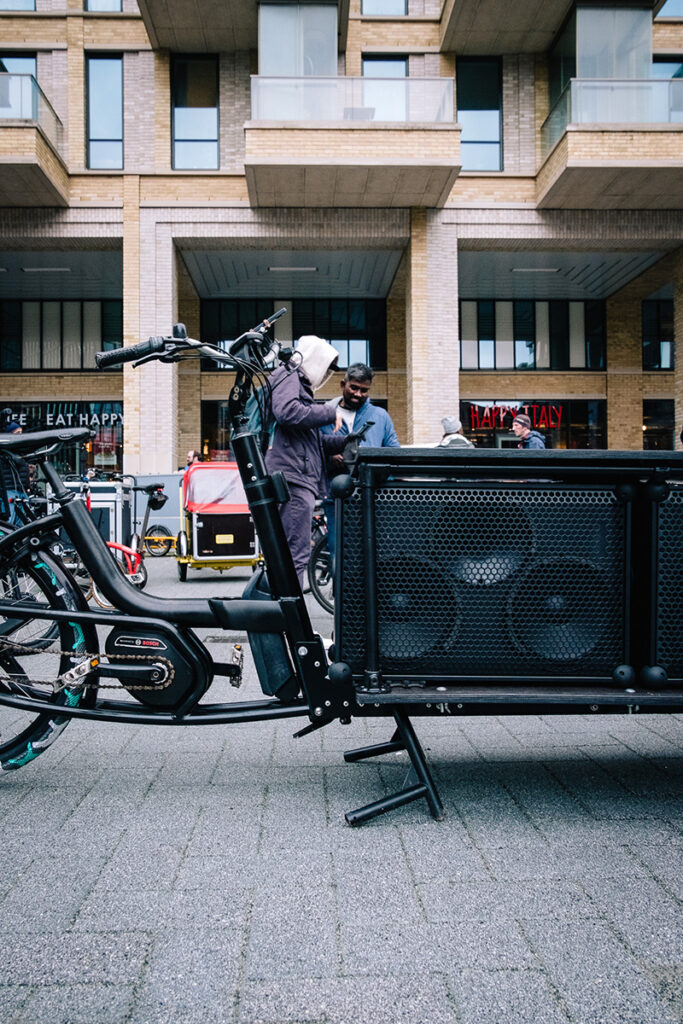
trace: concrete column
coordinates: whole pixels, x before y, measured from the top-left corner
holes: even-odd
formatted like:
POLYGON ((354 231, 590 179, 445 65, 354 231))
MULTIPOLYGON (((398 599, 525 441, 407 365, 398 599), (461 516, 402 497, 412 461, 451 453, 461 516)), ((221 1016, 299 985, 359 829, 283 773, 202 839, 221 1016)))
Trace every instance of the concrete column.
POLYGON ((606 301, 606 321, 607 343, 606 349, 607 371, 606 377, 607 403, 607 441, 609 449, 642 450, 642 409, 643 395, 641 310, 642 296, 639 289, 629 286, 606 301))
POLYGON ((409 443, 435 443, 442 437, 441 418, 445 415, 459 412, 458 286, 457 277, 457 237, 452 226, 442 224, 439 211, 413 210, 411 218, 411 238, 408 281, 406 292, 407 382, 407 431, 409 443))
MULTIPOLYGON (((177 371, 178 408, 177 427, 177 452, 179 457, 178 466, 184 463, 186 452, 191 449, 201 450, 202 445, 201 428, 201 363, 199 359, 193 358, 179 363, 177 371)), ((178 305, 178 320, 186 325, 189 337, 200 339, 200 301, 181 258, 177 255, 178 305)))

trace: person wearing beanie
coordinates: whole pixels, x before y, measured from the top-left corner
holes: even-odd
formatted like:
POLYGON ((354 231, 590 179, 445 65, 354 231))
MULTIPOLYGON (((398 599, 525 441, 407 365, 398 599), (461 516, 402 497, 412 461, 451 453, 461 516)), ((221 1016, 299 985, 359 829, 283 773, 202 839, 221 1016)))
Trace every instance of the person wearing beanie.
POLYGON ((531 429, 531 421, 529 416, 523 413, 518 413, 513 420, 512 429, 515 434, 520 440, 518 448, 527 450, 534 449, 546 449, 545 438, 537 431, 531 429))
POLYGON ((440 447, 459 448, 474 448, 474 445, 463 433, 462 423, 458 416, 453 415, 443 416, 441 421, 443 432, 443 436, 438 446, 440 447))
POLYGON ((302 585, 311 550, 312 518, 316 499, 326 492, 325 462, 327 458, 341 452, 349 438, 348 434, 341 435, 342 415, 335 402, 315 403, 314 392, 320 389, 336 369, 338 356, 336 349, 322 338, 310 335, 300 337, 293 357, 274 371, 269 380, 271 408, 275 423, 272 444, 265 457, 268 473, 282 472, 288 483, 291 498, 280 506, 280 514, 298 577, 302 585), (323 436, 319 428, 329 424, 334 424, 334 433, 323 436))

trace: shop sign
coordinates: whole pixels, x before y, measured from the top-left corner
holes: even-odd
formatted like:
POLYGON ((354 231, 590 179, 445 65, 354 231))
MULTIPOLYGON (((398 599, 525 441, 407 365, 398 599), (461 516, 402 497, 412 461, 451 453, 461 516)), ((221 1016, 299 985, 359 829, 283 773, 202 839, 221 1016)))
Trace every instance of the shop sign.
POLYGON ((563 405, 525 403, 517 405, 513 404, 479 404, 470 401, 469 405, 470 423, 470 429, 474 430, 487 429, 510 429, 512 421, 517 414, 523 413, 529 416, 533 429, 547 429, 558 428, 562 425, 563 405))
POLYGON ((87 427, 93 429, 104 427, 110 428, 123 424, 123 414, 119 412, 92 412, 88 411, 78 412, 62 410, 58 406, 54 409, 40 414, 38 423, 35 416, 27 412, 19 412, 13 415, 15 420, 24 428, 31 425, 32 429, 49 429, 65 427, 87 427))

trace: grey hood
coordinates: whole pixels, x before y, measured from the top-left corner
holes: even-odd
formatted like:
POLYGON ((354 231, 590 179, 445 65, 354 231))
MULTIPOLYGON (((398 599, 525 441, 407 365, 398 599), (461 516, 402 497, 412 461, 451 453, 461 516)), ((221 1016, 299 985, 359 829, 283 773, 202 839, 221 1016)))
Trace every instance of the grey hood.
POLYGON ((325 340, 316 336, 309 335, 300 337, 295 350, 301 354, 301 360, 300 367, 310 382, 314 392, 320 389, 334 371, 332 367, 338 359, 338 351, 325 340))

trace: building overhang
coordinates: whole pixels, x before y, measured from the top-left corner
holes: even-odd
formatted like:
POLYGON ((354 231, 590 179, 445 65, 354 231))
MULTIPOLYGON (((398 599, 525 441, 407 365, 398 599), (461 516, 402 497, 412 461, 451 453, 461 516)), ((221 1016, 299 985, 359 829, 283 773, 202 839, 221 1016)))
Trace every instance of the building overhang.
POLYGON ((245 170, 250 201, 253 206, 280 207, 442 207, 446 201, 460 170, 460 126, 456 124, 394 123, 355 123, 342 126, 337 122, 252 122, 245 124, 245 170))
POLYGON ((543 164, 537 177, 537 205, 542 208, 587 209, 683 209, 683 124, 672 125, 617 128, 605 125, 569 126, 543 164))
POLYGON ((69 178, 65 165, 34 122, 23 123, 13 119, 0 122, 0 207, 64 207, 68 204, 69 178))
MULTIPOLYGON (((232 52, 258 49, 258 0, 139 0, 138 5, 153 48, 186 53, 192 52, 205 53, 232 52)), ((349 13, 349 0, 338 0, 338 26, 340 51, 345 48, 349 13)))
POLYGON ((440 30, 440 50, 480 56, 510 53, 539 53, 547 51, 573 4, 573 0, 518 0, 505 6, 502 18, 500 0, 446 0, 443 7, 440 30))

